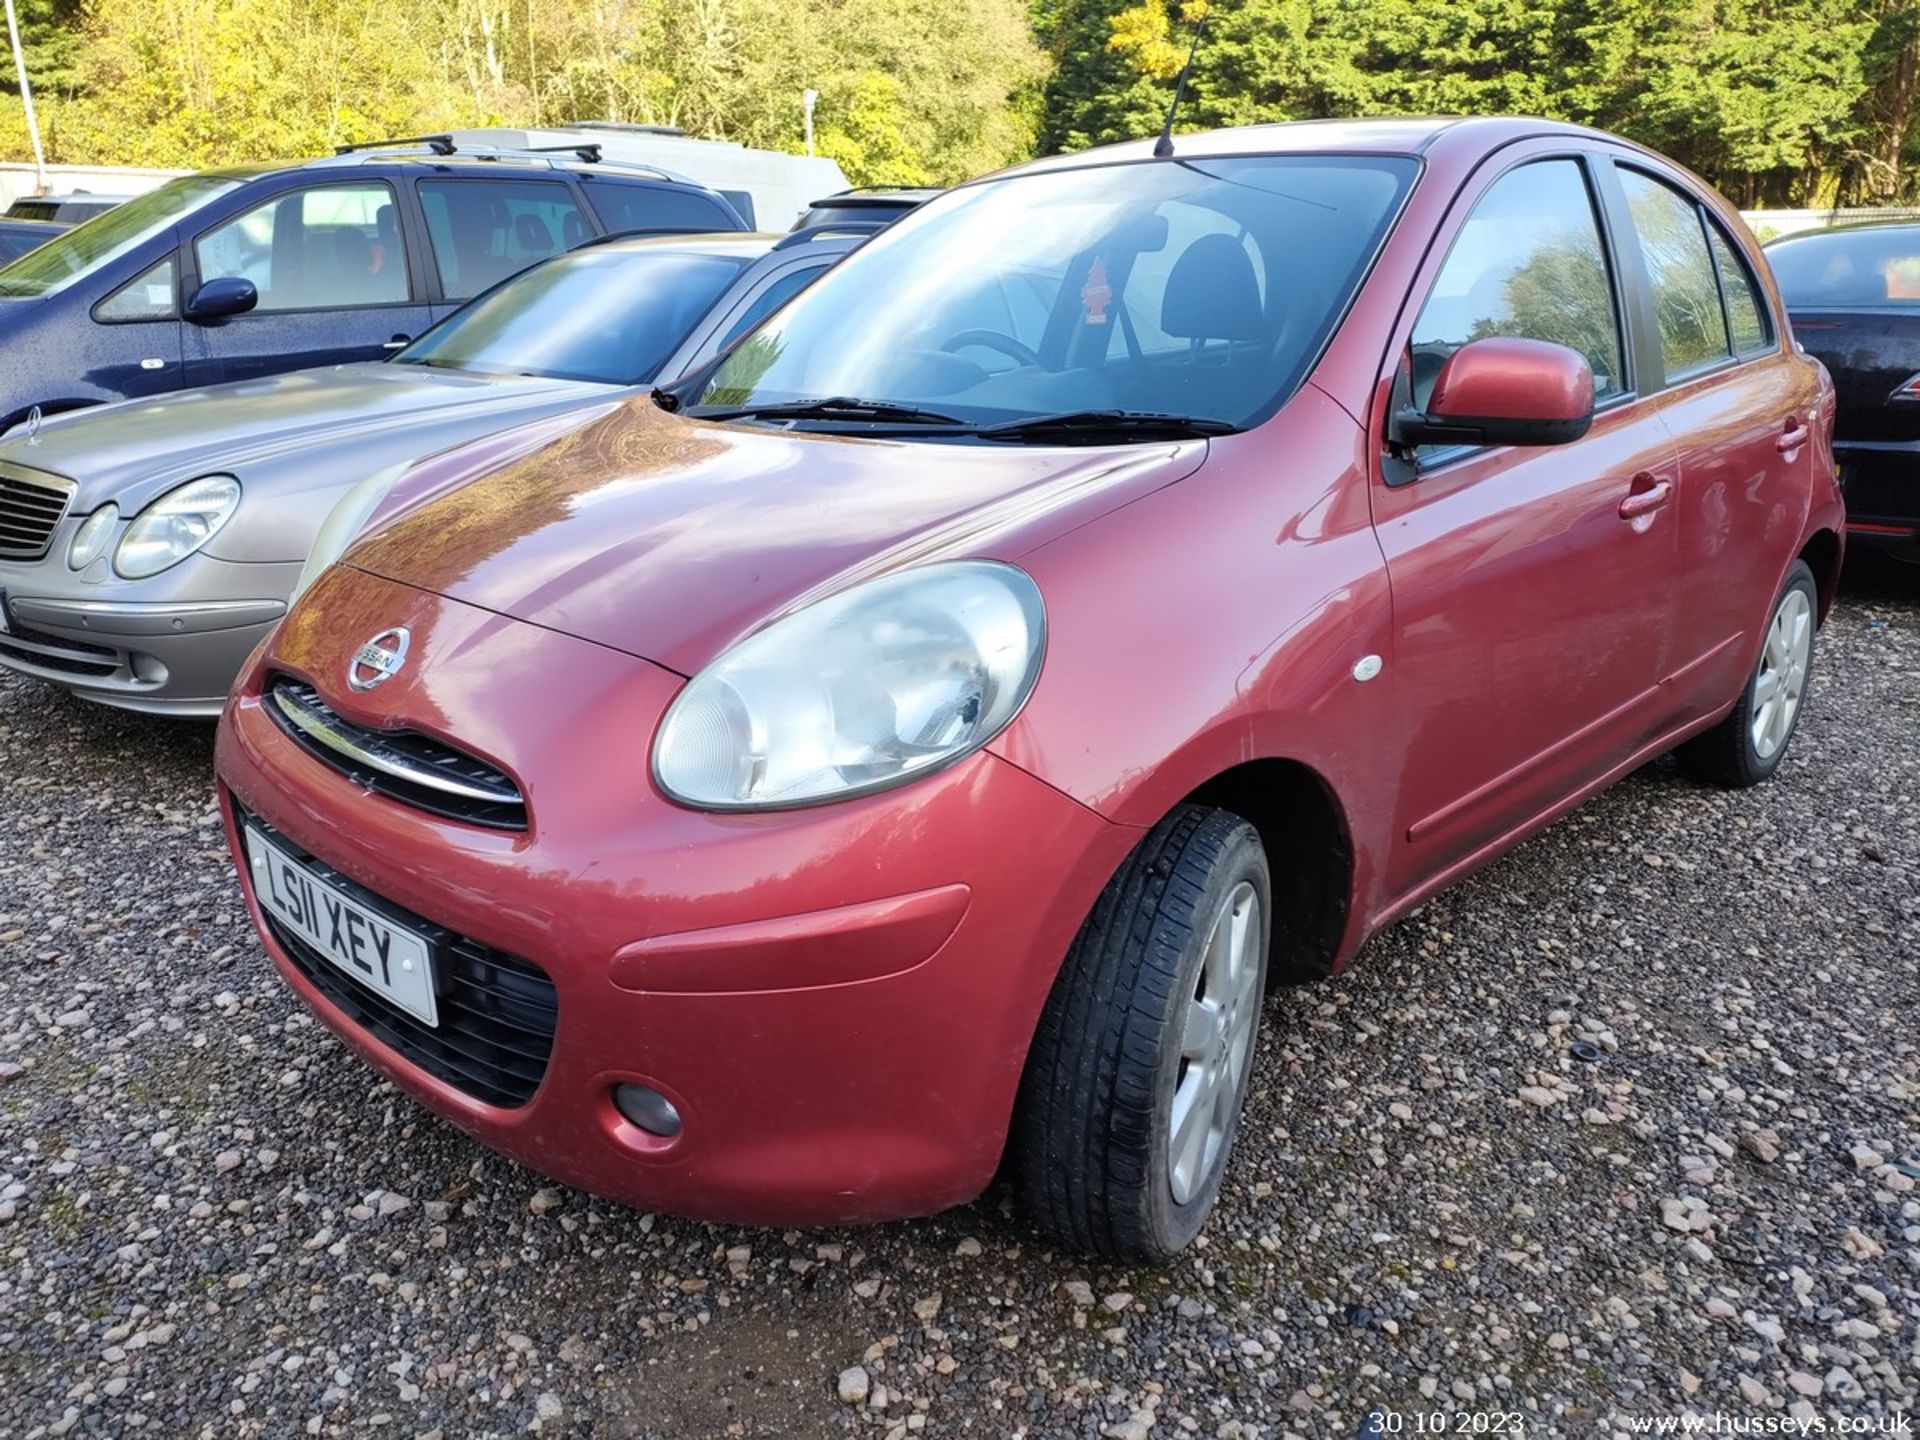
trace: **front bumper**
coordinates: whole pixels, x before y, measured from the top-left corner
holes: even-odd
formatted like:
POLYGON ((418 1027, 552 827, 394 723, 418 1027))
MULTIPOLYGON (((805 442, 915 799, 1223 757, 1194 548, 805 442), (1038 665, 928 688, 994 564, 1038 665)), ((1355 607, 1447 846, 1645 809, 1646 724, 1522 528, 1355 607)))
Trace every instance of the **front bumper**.
POLYGON ((227 691, 249 655, 285 613, 286 599, 302 568, 297 564, 235 564, 199 554, 149 580, 130 582, 113 577, 104 559, 78 575, 63 563, 72 522, 59 531, 49 557, 31 564, 0 563, 0 595, 5 595, 5 625, 0 627, 0 666, 65 688, 82 698, 131 710, 211 719, 219 714, 227 691))
MULTIPOLYGON (((547 1175, 616 1200, 698 1217, 772 1224, 837 1223, 933 1212, 977 1195, 997 1169, 1028 1043, 1061 959, 1099 890, 1137 837, 986 752, 895 792, 785 814, 716 816, 681 809, 658 797, 646 775, 652 732, 682 680, 632 657, 339 568, 318 585, 232 696, 221 731, 217 763, 230 828, 239 805, 348 881, 474 945, 525 959, 551 980, 557 1009, 549 1061, 525 1104, 489 1104, 350 1017, 269 934, 267 950, 299 995, 383 1073, 453 1123, 547 1175), (261 680, 274 670, 321 683, 343 672, 356 641, 396 623, 411 628, 416 659, 400 678, 362 697, 327 684, 328 700, 356 724, 419 729, 474 750, 515 778, 527 799, 530 829, 508 834, 446 820, 361 788, 300 746, 263 706, 261 680), (613 1086, 630 1080, 665 1094, 685 1120, 680 1135, 665 1141, 629 1124, 612 1105, 613 1086)), ((241 864, 256 925, 264 922, 241 864)))

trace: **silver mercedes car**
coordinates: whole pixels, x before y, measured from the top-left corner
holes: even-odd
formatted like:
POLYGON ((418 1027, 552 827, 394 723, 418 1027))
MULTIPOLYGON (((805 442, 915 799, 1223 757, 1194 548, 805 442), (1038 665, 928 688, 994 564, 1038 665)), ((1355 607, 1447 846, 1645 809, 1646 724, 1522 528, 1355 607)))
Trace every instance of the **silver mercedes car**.
POLYGON ((863 229, 819 229, 782 236, 741 234, 609 239, 553 259, 490 290, 386 361, 333 366, 27 420, 0 440, 0 666, 58 684, 89 700, 152 713, 214 718, 241 663, 284 612, 321 525, 349 489, 441 451, 514 429, 547 435, 584 422, 704 363, 865 238, 863 229))

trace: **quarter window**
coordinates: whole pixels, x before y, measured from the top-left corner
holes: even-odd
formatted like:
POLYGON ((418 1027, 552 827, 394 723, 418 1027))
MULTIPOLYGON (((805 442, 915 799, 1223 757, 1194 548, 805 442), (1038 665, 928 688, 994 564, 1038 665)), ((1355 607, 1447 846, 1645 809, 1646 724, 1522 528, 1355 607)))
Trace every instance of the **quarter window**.
POLYGON ((1637 171, 1622 169, 1619 173, 1651 288, 1665 372, 1669 378, 1725 359, 1732 353, 1716 275, 1698 205, 1665 183, 1637 171))
POLYGON ((1518 336, 1566 345, 1589 359, 1598 399, 1624 392, 1620 334, 1609 268, 1593 201, 1579 161, 1560 159, 1526 163, 1497 180, 1481 198, 1459 234, 1414 326, 1411 342, 1413 401, 1424 409, 1443 363, 1454 351, 1473 340, 1495 336, 1518 336))
POLYGON ((385 183, 318 187, 280 196, 199 237, 194 246, 200 281, 237 276, 254 282, 260 296, 253 313, 340 309, 406 303, 410 294, 406 259, 392 191, 385 183))
POLYGON ((445 297, 465 301, 525 268, 591 239, 592 231, 577 199, 566 184, 554 181, 422 181, 418 188, 445 297))
POLYGON ((177 268, 176 256, 170 254, 100 303, 94 313, 99 321, 110 323, 164 320, 174 317, 177 268))
POLYGON ((1734 352, 1743 356, 1767 346, 1771 338, 1765 312, 1750 273, 1725 235, 1716 226, 1709 226, 1709 239, 1724 298, 1734 352))

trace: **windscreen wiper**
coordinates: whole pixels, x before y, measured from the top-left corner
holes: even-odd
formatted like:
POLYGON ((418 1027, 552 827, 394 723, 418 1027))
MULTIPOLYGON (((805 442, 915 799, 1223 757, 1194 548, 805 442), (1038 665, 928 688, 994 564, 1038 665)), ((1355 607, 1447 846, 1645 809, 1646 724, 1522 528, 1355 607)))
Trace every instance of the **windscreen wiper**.
POLYGON ((1206 417, 1112 409, 1074 411, 1040 415, 978 427, 969 433, 979 439, 1016 441, 1062 439, 1095 439, 1107 437, 1187 439, 1230 434, 1240 428, 1229 422, 1206 417))
POLYGON ((960 425, 964 423, 954 416, 906 404, 841 396, 799 401, 716 409, 691 410, 687 412, 695 418, 718 421, 741 419, 808 419, 895 422, 935 425, 960 425))

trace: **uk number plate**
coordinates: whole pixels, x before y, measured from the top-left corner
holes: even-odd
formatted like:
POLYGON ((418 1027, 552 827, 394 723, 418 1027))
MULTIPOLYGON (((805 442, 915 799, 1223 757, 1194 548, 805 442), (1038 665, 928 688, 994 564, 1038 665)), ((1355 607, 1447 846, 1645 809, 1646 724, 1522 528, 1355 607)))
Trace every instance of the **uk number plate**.
POLYGON ((263 908, 316 949, 326 960, 358 982, 431 1027, 438 1024, 429 946, 420 936, 395 925, 314 872, 311 867, 282 850, 256 828, 247 827, 247 851, 256 893, 263 908))

